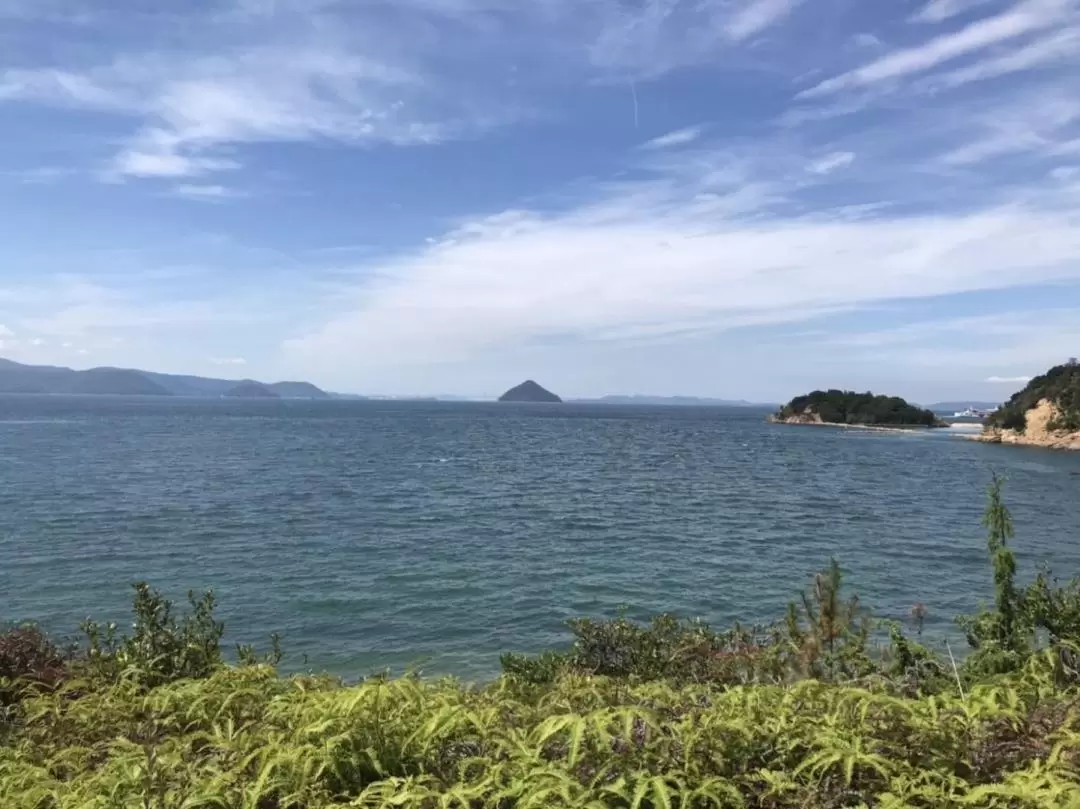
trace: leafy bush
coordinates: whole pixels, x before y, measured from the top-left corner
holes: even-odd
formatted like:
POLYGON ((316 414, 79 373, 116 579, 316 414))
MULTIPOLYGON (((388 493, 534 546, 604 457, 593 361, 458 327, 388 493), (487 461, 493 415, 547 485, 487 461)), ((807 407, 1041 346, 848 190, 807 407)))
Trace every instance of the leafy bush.
POLYGON ((834 390, 816 391, 793 399, 781 409, 778 415, 781 419, 805 415, 816 414, 825 422, 839 424, 884 425, 938 427, 941 422, 932 411, 919 408, 898 397, 891 397, 869 393, 834 390))
POLYGON ((64 654, 40 628, 29 623, 12 627, 0 634, 0 709, 17 701, 26 688, 55 687, 64 679, 66 662, 64 654))
POLYGON ((374 680, 350 687, 305 677, 280 679, 268 667, 222 668, 206 679, 175 681, 144 693, 123 682, 73 698, 63 692, 43 694, 27 704, 27 721, 0 753, 0 805, 8 809, 83 809, 103 807, 300 809, 482 807, 498 808, 691 809, 714 807, 765 809, 1028 807, 1035 809, 1073 809, 1080 800, 1080 724, 1075 707, 1080 691, 1056 677, 1057 660, 1043 654, 1031 658, 1020 673, 959 692, 910 699, 876 689, 806 680, 794 684, 728 687, 566 676, 545 687, 523 688, 504 680, 479 689, 414 679, 374 680))
MULTIPOLYGON (((81 626, 86 643, 72 663, 81 673, 95 679, 110 681, 129 677, 146 687, 183 679, 199 679, 211 676, 225 664, 222 648, 225 625, 214 616, 216 602, 212 591, 206 591, 198 598, 192 590, 188 594, 189 611, 177 620, 172 602, 144 582, 134 585, 133 609, 134 619, 132 635, 118 635, 116 624, 102 625, 95 621, 87 621, 81 626)), ((279 636, 275 632, 271 637, 271 650, 261 658, 251 645, 236 645, 236 661, 243 666, 265 665, 276 666, 282 658, 279 636)))
POLYGON ((81 628, 87 640, 83 663, 90 674, 114 680, 125 674, 132 674, 145 684, 152 686, 180 679, 208 677, 223 664, 221 642, 224 632, 224 624, 214 618, 215 599, 209 590, 199 599, 190 591, 188 599, 191 609, 179 622, 173 612, 173 603, 145 583, 136 583, 133 604, 134 619, 132 635, 118 636, 115 623, 102 627, 97 621, 86 621, 81 628))
POLYGON ((1051 646, 1080 640, 1080 577, 1061 587, 1049 571, 1042 571, 1028 587, 1018 586, 1015 557, 1008 543, 1014 536, 1013 522, 1001 496, 1003 480, 995 475, 988 490, 988 502, 983 522, 988 531, 987 544, 994 576, 995 600, 993 608, 985 608, 975 615, 958 617, 958 622, 965 631, 972 653, 965 662, 965 671, 968 677, 975 680, 996 674, 1015 672, 1022 667, 1039 646, 1039 632, 1044 631, 1051 646))
POLYGON ((502 656, 503 673, 531 683, 552 683, 567 672, 646 681, 665 680, 677 683, 706 683, 732 685, 755 683, 780 683, 808 677, 832 681, 864 676, 874 670, 868 649, 871 622, 856 598, 842 599, 842 571, 834 559, 827 570, 815 576, 811 590, 791 605, 784 621, 765 627, 736 627, 724 632, 714 632, 705 622, 684 620, 671 615, 660 615, 645 627, 622 618, 606 621, 579 619, 568 622, 575 639, 572 651, 561 653, 547 652, 533 659, 514 654, 502 656))

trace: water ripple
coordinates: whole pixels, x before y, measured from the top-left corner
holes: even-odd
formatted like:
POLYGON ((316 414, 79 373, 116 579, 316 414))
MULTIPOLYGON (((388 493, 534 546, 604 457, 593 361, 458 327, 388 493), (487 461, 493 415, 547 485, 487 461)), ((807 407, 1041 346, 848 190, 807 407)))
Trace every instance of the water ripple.
POLYGON ((1048 560, 1062 576, 1080 570, 1080 548, 1071 540, 1080 521, 1080 479, 1068 476, 1080 459, 1046 452, 987 446, 945 435, 921 436, 765 426, 760 412, 706 408, 531 407, 385 402, 211 402, 0 397, 0 619, 37 618, 56 631, 70 632, 85 615, 125 620, 129 583, 145 578, 180 599, 188 588, 215 587, 235 641, 258 640, 279 629, 293 664, 354 675, 389 666, 476 677, 494 672, 501 650, 531 651, 567 640, 563 622, 576 615, 611 616, 625 606, 632 618, 670 609, 720 625, 774 618, 814 570, 836 555, 866 603, 885 616, 903 618, 916 600, 929 606, 928 631, 934 637, 951 630, 951 617, 991 595, 979 514, 990 468, 1006 474, 1022 565, 1048 560))

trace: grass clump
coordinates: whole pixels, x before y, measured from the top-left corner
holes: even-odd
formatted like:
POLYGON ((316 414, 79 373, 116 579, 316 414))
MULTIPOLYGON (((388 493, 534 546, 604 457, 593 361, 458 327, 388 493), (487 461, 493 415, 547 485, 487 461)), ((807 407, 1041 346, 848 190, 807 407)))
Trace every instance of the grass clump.
POLYGON ((664 615, 643 626, 626 620, 573 622, 574 647, 534 657, 506 656, 503 677, 480 687, 414 678, 374 678, 351 686, 329 677, 277 676, 276 649, 262 662, 246 649, 235 666, 224 663, 212 597, 195 599, 183 617, 150 588, 136 588, 136 624, 128 638, 89 623, 82 646, 61 654, 41 634, 0 637, 4 687, 12 689, 0 740, 0 805, 6 809, 266 809, 450 809, 736 809, 961 809, 965 807, 1075 809, 1080 803, 1080 674, 1077 669, 1080 590, 1041 573, 1029 586, 1018 584, 1010 547, 1011 525, 995 480, 987 509, 988 545, 994 572, 995 601, 963 623, 974 651, 954 668, 893 625, 873 621, 856 599, 843 597, 841 569, 834 561, 774 625, 717 632, 702 624, 664 615), (55 665, 64 675, 51 679, 37 675, 55 665))

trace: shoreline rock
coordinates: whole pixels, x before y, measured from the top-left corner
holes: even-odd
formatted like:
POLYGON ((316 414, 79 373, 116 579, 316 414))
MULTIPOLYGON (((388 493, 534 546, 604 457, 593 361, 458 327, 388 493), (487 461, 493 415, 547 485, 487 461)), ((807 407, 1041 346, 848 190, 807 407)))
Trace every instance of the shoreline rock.
POLYGON ((985 443, 1035 447, 1055 450, 1080 451, 1080 431, 1074 432, 1049 430, 1048 424, 1060 415, 1054 404, 1046 399, 1041 399, 1037 405, 1025 413, 1026 427, 1023 432, 991 426, 985 427, 982 434, 970 438, 985 443))
POLYGON ((859 423, 847 423, 829 422, 822 420, 819 414, 813 413, 806 413, 782 418, 774 414, 767 416, 766 421, 772 424, 827 427, 883 432, 896 432, 907 433, 935 429, 935 427, 927 427, 915 425, 911 426, 892 426, 874 425, 859 423))

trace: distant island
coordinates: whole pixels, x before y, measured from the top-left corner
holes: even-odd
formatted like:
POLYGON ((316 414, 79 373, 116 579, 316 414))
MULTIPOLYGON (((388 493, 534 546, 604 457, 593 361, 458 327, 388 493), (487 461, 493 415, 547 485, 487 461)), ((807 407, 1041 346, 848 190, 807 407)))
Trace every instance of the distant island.
POLYGON ((559 403, 563 401, 560 397, 544 388, 532 380, 528 380, 509 390, 498 398, 498 402, 533 403, 559 403))
POLYGON ((276 399, 281 398, 280 395, 269 387, 253 380, 245 380, 222 395, 227 398, 262 399, 276 399))
POLYGON ((1035 446, 1054 449, 1080 450, 1080 363, 1074 358, 1033 379, 987 419, 983 433, 978 439, 986 442, 1035 446))
POLYGON ((232 380, 160 373, 131 369, 103 367, 80 371, 65 367, 28 365, 0 358, 0 393, 41 394, 166 396, 207 397, 328 399, 332 396, 311 383, 289 381, 265 384, 249 380, 232 380), (257 393, 252 385, 261 389, 257 393))
POLYGON ((931 411, 915 406, 898 397, 835 390, 817 391, 795 398, 768 419, 773 422, 791 424, 907 428, 921 427, 926 428, 948 426, 931 411))

